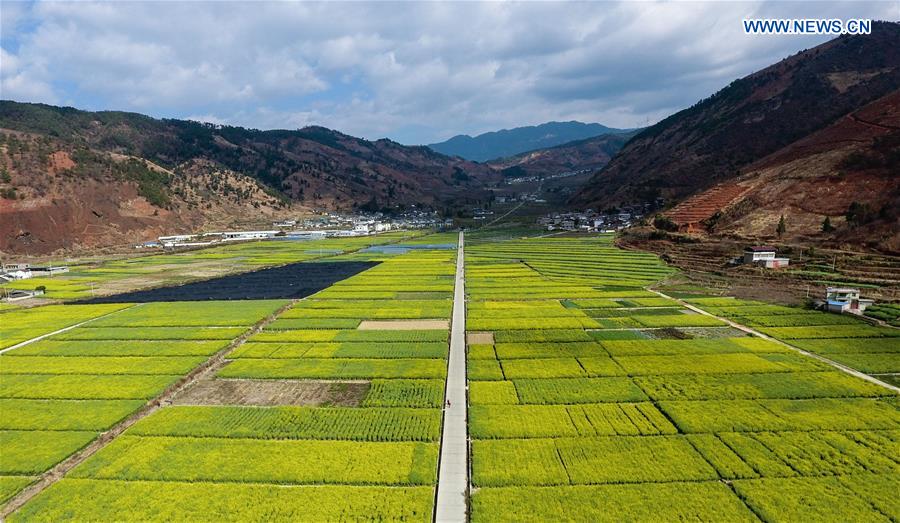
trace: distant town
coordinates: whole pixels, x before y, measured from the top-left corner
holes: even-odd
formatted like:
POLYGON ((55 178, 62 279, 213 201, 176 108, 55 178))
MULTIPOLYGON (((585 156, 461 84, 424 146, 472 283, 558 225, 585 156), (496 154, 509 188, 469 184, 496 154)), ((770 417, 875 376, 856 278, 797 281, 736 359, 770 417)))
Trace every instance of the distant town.
POLYGON ((612 232, 629 227, 639 222, 660 206, 660 201, 653 204, 648 203, 641 205, 627 206, 619 209, 602 212, 589 209, 583 211, 563 212, 555 212, 539 218, 536 223, 548 231, 612 232))
POLYGON ((211 232, 177 235, 161 236, 154 240, 133 245, 137 249, 152 249, 206 246, 226 242, 268 239, 279 240, 311 240, 327 238, 353 237, 370 235, 394 230, 441 229, 452 226, 452 220, 444 219, 435 211, 414 209, 390 216, 380 212, 370 213, 344 214, 336 212, 323 212, 314 218, 298 219, 286 219, 272 222, 272 228, 264 230, 246 230, 211 232))

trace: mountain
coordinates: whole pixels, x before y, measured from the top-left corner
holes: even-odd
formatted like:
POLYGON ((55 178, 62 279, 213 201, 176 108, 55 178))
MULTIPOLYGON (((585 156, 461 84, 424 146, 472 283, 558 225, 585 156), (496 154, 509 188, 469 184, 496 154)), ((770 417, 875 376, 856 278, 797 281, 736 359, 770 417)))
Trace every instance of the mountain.
MULTIPOLYGON (((754 163, 833 124, 839 120, 900 88, 900 23, 878 22, 873 24, 872 35, 843 36, 785 59, 778 63, 734 82, 714 95, 640 132, 569 201, 572 206, 602 208, 621 203, 650 201, 660 196, 677 201, 747 173, 754 163)), ((833 168, 822 165, 823 173, 834 173, 833 168)))
POLYGON ((427 147, 409 147, 387 140, 367 141, 321 127, 287 130, 265 131, 171 119, 161 120, 129 112, 88 112, 70 108, 2 101, 0 105, 0 169, 0 251, 39 253, 131 242, 164 233, 182 232, 206 226, 245 222, 265 223, 273 216, 322 209, 373 209, 419 205, 450 211, 461 203, 477 203, 487 196, 484 185, 501 177, 495 170, 480 164, 435 153, 427 147))
POLYGON ((785 217, 786 229, 781 239, 816 240, 820 243, 838 248, 845 244, 858 245, 889 253, 900 254, 900 119, 900 89, 842 117, 836 122, 750 165, 736 178, 695 195, 667 213, 671 219, 681 225, 703 226, 718 234, 776 240, 776 228, 781 216, 785 217), (712 213, 696 214, 704 206, 696 204, 704 200, 713 203, 712 213), (829 226, 822 229, 827 217, 829 226))
POLYGON ((530 126, 485 133, 474 137, 466 135, 458 135, 444 142, 428 145, 433 150, 443 154, 480 162, 508 157, 521 153, 550 147, 605 134, 615 134, 629 131, 611 128, 598 124, 587 124, 575 121, 568 122, 550 122, 535 126, 530 126))
POLYGON ((570 172, 597 170, 607 164, 611 159, 636 132, 629 132, 620 134, 608 134, 567 143, 553 147, 522 153, 511 157, 490 161, 487 165, 500 170, 506 176, 523 176, 556 174, 570 172))

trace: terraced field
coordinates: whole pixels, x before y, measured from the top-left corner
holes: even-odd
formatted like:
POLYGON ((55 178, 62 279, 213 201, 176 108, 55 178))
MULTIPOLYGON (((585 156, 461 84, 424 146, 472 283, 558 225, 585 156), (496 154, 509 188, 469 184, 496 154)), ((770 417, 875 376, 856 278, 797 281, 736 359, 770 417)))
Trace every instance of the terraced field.
MULTIPOLYGON (((750 336, 713 317, 702 315, 643 289, 668 271, 654 256, 615 250, 603 239, 547 238, 478 245, 466 248, 468 353, 473 521, 536 521, 705 520, 728 521, 896 520, 900 515, 895 493, 898 489, 900 420, 896 393, 772 341, 750 336)), ((738 319, 780 339, 801 340, 806 349, 833 350, 849 365, 847 354, 877 354, 871 361, 887 366, 894 332, 864 326, 836 315, 797 313, 794 321, 761 303, 710 302, 708 309, 738 319), (837 345, 820 343, 837 337, 837 345)))
MULTIPOLYGON (((888 381, 896 377, 897 332, 839 316, 724 298, 691 299, 705 314, 647 289, 672 272, 655 256, 615 249, 609 236, 511 239, 477 231, 466 236, 465 265, 470 511, 455 519, 477 521, 745 521, 897 521, 900 517, 900 403, 894 390, 794 349, 801 349, 888 381), (749 335, 744 325, 775 339, 749 335)), ((379 263, 304 299, 49 306, 0 312, 0 503, 8 521, 113 520, 433 521, 446 458, 441 451, 445 403, 453 303, 456 234, 443 234, 328 258, 329 263, 351 260, 379 263)))

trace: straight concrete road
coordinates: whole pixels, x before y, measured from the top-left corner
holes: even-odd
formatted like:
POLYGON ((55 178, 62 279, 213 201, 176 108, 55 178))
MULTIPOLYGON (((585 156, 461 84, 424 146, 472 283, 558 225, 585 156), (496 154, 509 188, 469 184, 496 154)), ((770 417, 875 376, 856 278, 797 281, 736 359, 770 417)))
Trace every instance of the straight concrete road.
POLYGON ((458 241, 457 266, 449 353, 448 372, 446 383, 443 426, 436 501, 435 522, 465 522, 467 518, 468 468, 467 404, 466 377, 465 310, 464 249, 464 233, 460 231, 458 241))

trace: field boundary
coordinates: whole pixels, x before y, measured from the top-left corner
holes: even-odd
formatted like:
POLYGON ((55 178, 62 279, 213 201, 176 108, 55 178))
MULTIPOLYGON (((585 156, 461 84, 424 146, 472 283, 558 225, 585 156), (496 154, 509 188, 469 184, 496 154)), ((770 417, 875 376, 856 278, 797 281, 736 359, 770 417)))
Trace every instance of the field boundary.
MULTIPOLYGON (((133 425, 163 407, 171 404, 171 400, 179 393, 196 382, 206 378, 218 371, 225 363, 225 358, 253 335, 261 332, 263 328, 275 320, 278 316, 302 299, 293 299, 279 308, 268 316, 257 322, 237 338, 179 379, 135 412, 109 429, 103 432, 86 446, 72 454, 49 470, 40 475, 37 481, 19 492, 7 501, 0 511, 0 519, 6 518, 36 496, 61 479, 74 468, 108 445, 133 425)), ((77 327, 76 325, 65 330, 77 327)))
POLYGON ((727 318, 717 316, 691 304, 679 299, 671 297, 659 291, 648 289, 652 292, 662 297, 669 299, 674 300, 689 309, 707 316, 719 319, 734 328, 761 338, 777 343, 803 355, 807 356, 827 364, 844 372, 851 375, 888 389, 896 393, 900 394, 900 387, 895 386, 882 381, 872 376, 817 354, 805 350, 773 337, 769 336, 751 328, 727 318))
POLYGON ((106 317, 144 305, 141 303, 135 303, 130 306, 107 313, 61 329, 18 343, 18 344, 0 350, 0 354, 19 348, 41 340, 51 336, 65 332, 106 317))

